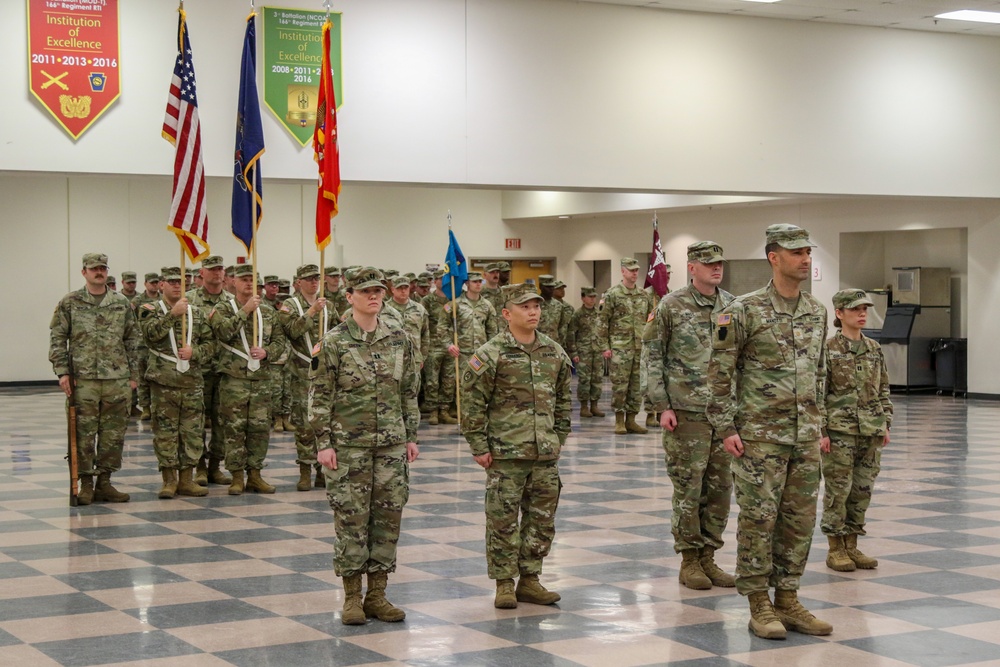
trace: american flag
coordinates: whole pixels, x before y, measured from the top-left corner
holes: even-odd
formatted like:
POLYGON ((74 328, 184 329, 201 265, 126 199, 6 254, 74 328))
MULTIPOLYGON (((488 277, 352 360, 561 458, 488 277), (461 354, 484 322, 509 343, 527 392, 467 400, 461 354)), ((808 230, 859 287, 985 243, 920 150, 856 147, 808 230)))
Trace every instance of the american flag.
POLYGON ((175 146, 173 191, 168 229, 177 235, 191 261, 196 262, 210 254, 208 239, 208 223, 205 196, 205 184, 199 116, 197 103, 195 74, 192 51, 186 28, 186 12, 179 10, 178 44, 179 50, 172 76, 162 131, 162 136, 175 146))

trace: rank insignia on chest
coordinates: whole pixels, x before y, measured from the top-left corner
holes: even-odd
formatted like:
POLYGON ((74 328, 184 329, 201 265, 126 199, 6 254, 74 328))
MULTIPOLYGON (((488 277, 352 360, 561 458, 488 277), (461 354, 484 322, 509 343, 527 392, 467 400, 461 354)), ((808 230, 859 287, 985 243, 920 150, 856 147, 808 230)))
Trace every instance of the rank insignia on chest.
POLYGON ((718 315, 717 322, 717 326, 727 326, 731 324, 731 314, 725 313, 727 314, 722 314, 718 315))

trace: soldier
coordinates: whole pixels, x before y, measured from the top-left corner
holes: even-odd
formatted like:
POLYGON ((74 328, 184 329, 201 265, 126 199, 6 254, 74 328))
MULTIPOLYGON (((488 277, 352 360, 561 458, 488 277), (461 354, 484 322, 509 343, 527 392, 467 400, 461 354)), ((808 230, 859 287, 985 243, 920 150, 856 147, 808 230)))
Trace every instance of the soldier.
POLYGON ((499 274, 498 284, 500 287, 510 284, 511 278, 511 267, 510 263, 503 261, 497 263, 499 274))
POLYGON ((582 307, 573 314, 568 331, 568 353, 575 363, 578 380, 578 398, 581 404, 580 413, 581 418, 596 417, 604 417, 605 413, 599 409, 598 404, 602 392, 603 368, 602 346, 598 339, 600 323, 599 311, 596 307, 597 297, 596 289, 584 286, 581 290, 582 307))
POLYGON ((705 381, 712 350, 712 324, 733 299, 732 295, 718 287, 723 278, 724 260, 722 248, 710 240, 687 246, 688 270, 692 283, 667 295, 661 300, 644 334, 648 363, 648 391, 651 409, 661 414, 666 467, 673 486, 672 513, 672 531, 675 551, 683 556, 678 580, 688 588, 703 590, 713 586, 734 587, 735 579, 716 565, 713 552, 723 547, 723 536, 728 520, 732 482, 730 459, 719 436, 708 422, 704 414, 709 398, 709 389, 705 381))
POLYGON ((567 345, 569 337, 568 329, 575 313, 573 307, 564 301, 567 286, 562 280, 556 280, 554 284, 553 295, 553 299, 563 311, 562 315, 563 327, 562 340, 560 342, 563 346, 567 345))
POLYGON ((430 337, 429 322, 426 309, 421 305, 410 298, 411 279, 415 281, 415 275, 410 273, 404 275, 402 281, 394 285, 392 292, 392 298, 386 302, 387 306, 398 312, 403 323, 403 327, 409 336, 412 344, 415 362, 418 368, 422 368, 426 357, 429 353, 430 337))
POLYGON ((277 311, 280 303, 278 296, 280 278, 276 275, 267 275, 264 279, 264 286, 263 301, 277 311))
MULTIPOLYGON (((491 303, 481 296, 482 284, 482 275, 477 272, 469 272, 465 292, 455 301, 456 313, 455 321, 457 333, 457 345, 454 340, 446 347, 451 359, 446 359, 446 366, 442 382, 455 385, 455 365, 452 359, 457 359, 459 369, 464 369, 471 355, 481 346, 497 334, 496 313, 491 303)), ((441 338, 452 334, 452 318, 443 321, 439 321, 439 327, 444 327, 438 332, 441 338)), ((450 314, 451 302, 445 305, 446 311, 450 314)))
POLYGON ((411 298, 420 303, 430 292, 431 283, 432 277, 425 277, 422 273, 417 279, 413 293, 411 294, 411 298))
POLYGON ((722 436, 725 448, 732 455, 735 495, 740 508, 738 519, 736 582, 738 593, 748 596, 751 612, 750 629, 757 636, 770 639, 784 638, 786 629, 813 635, 828 635, 833 626, 816 618, 798 602, 797 591, 808 557, 815 522, 820 469, 820 443, 824 414, 826 310, 817 299, 799 288, 810 276, 812 246, 807 230, 788 224, 776 224, 767 228, 765 252, 772 269, 772 279, 766 287, 735 299, 716 319, 708 381, 711 393, 706 412, 713 429, 722 436), (773 606, 767 589, 776 588, 773 606))
POLYGON ((889 380, 884 357, 880 345, 863 334, 868 307, 874 305, 864 290, 848 289, 837 292, 833 298, 835 313, 834 325, 839 329, 826 343, 826 420, 821 447, 825 495, 821 528, 830 543, 826 566, 838 571, 876 568, 879 561, 857 550, 858 535, 864 535, 865 518, 875 480, 880 470, 881 448, 888 444, 893 410, 889 395, 889 380))
POLYGON ((538 330, 565 347, 566 338, 568 331, 569 322, 561 303, 553 297, 557 282, 553 276, 548 274, 538 276, 539 284, 539 291, 543 299, 541 307, 542 310, 538 330))
POLYGON ((634 421, 640 408, 643 394, 641 385, 640 368, 643 331, 652 308, 647 294, 636 285, 640 263, 634 257, 621 258, 621 283, 610 288, 606 294, 601 312, 601 326, 598 334, 604 348, 603 356, 611 361, 610 373, 613 392, 612 406, 616 414, 615 434, 631 433, 646 434, 647 430, 634 421))
POLYGON ((162 300, 144 304, 137 311, 140 326, 148 351, 146 378, 150 388, 152 415, 153 445, 163 482, 158 498, 171 499, 177 494, 198 497, 207 495, 208 490, 193 481, 193 473, 201 455, 204 412, 203 386, 201 364, 212 359, 214 354, 214 341, 204 313, 200 308, 190 306, 181 293, 181 273, 179 267, 164 267, 161 277, 162 300))
POLYGON ((218 368, 221 374, 219 385, 219 417, 225 449, 225 466, 232 474, 232 481, 228 491, 229 495, 240 495, 246 490, 262 493, 274 493, 275 487, 263 480, 260 473, 267 453, 271 422, 269 357, 280 355, 286 343, 286 338, 274 311, 268 307, 260 308, 261 296, 253 294, 254 278, 252 264, 236 266, 234 280, 237 293, 233 299, 217 305, 209 315, 210 325, 219 344, 218 368), (244 481, 244 470, 248 476, 244 481))
POLYGON ((107 276, 106 284, 108 288, 113 292, 117 292, 117 281, 114 275, 107 276))
POLYGON ((120 293, 121 295, 126 297, 130 302, 138 294, 136 290, 137 278, 136 272, 132 271, 122 271, 122 289, 120 293))
POLYGON ((482 296, 488 300, 494 307, 497 317, 498 328, 501 330, 506 327, 506 321, 500 315, 503 308, 502 294, 499 283, 499 263, 492 262, 485 265, 483 272, 484 284, 482 290, 482 296))
MULTIPOLYGON (((204 416, 204 427, 211 429, 210 439, 203 434, 203 451, 196 468, 195 480, 199 485, 206 486, 210 483, 220 485, 229 485, 233 480, 221 470, 221 465, 225 458, 225 448, 222 435, 222 426, 219 419, 219 383, 221 375, 217 366, 217 360, 204 360, 201 366, 203 384, 204 416)), ((217 305, 229 302, 230 294, 224 290, 225 275, 224 261, 221 256, 213 255, 202 260, 199 272, 203 282, 202 286, 189 290, 186 295, 188 302, 206 313, 210 313, 217 305)), ((215 352, 217 358, 223 352, 218 347, 215 352)))
POLYGON ((327 267, 325 270, 325 286, 324 297, 341 316, 350 308, 344 289, 341 286, 342 274, 341 270, 336 267, 327 267))
POLYGON ((297 491, 309 491, 313 485, 312 468, 316 467, 316 487, 323 487, 325 483, 316 460, 316 435, 309 421, 309 397, 313 368, 314 342, 319 342, 321 327, 324 333, 333 329, 339 321, 339 314, 320 294, 320 268, 314 264, 305 264, 297 268, 296 277, 302 293, 286 300, 280 307, 280 318, 287 338, 291 345, 291 359, 288 365, 291 406, 291 424, 295 433, 296 448, 300 477, 296 487, 297 491))
POLYGON ((442 377, 446 371, 444 365, 453 363, 447 352, 447 346, 453 343, 453 336, 450 323, 451 319, 450 308, 446 313, 445 306, 451 302, 442 295, 442 277, 444 272, 439 270, 433 273, 435 290, 423 299, 422 304, 428 314, 431 337, 429 352, 423 368, 423 382, 425 397, 425 408, 429 413, 428 423, 432 425, 443 424, 457 424, 458 420, 449 414, 449 407, 454 397, 454 384, 447 384, 442 377))
POLYGON ((495 608, 516 608, 518 601, 549 606, 559 600, 560 594, 546 589, 538 579, 555 534, 555 518, 561 485, 558 469, 560 451, 570 431, 571 393, 571 361, 559 345, 538 330, 541 297, 527 283, 503 287, 506 301, 502 314, 510 329, 494 337, 471 355, 463 371, 463 396, 462 411, 464 434, 476 462, 486 470, 486 553, 489 578, 496 580, 495 608), (513 579, 519 577, 516 589, 513 579))
POLYGON ((278 295, 280 300, 283 301, 290 295, 291 281, 288 279, 281 278, 279 281, 279 290, 278 295))
MULTIPOLYGON (((643 359, 641 363, 642 378, 641 383, 644 388, 644 400, 647 413, 646 416, 645 427, 650 428, 659 426, 661 414, 650 408, 653 401, 650 396, 648 383, 645 372, 648 367, 647 346, 643 346, 643 359)), ((651 310, 654 312, 661 299, 652 285, 645 288, 646 293, 651 305, 651 310)), ((672 271, 670 264, 664 264, 665 272, 665 287, 664 296, 669 293, 669 283, 672 271)))
MULTIPOLYGON (((150 403, 150 390, 145 375, 148 356, 144 340, 140 334, 137 350, 139 373, 139 378, 136 393, 137 404, 140 409, 140 421, 147 421, 151 420, 150 403)), ((155 303, 161 299, 160 286, 161 278, 160 273, 150 272, 144 275, 144 292, 136 294, 131 300, 131 305, 134 311, 145 304, 155 303)))
POLYGON ((367 617, 394 623, 405 619, 405 612, 391 604, 385 596, 388 575, 394 571, 402 510, 408 499, 408 465, 418 457, 417 432, 420 417, 416 406, 417 377, 409 339, 404 330, 389 328, 379 316, 384 295, 383 276, 377 269, 366 267, 346 275, 348 299, 352 307, 351 317, 328 333, 322 342, 321 364, 325 369, 323 381, 316 384, 315 421, 320 449, 316 457, 324 468, 328 499, 334 514, 336 539, 333 563, 336 575, 342 577, 345 593, 341 621, 347 625, 364 624, 367 617), (367 572, 368 588, 362 603, 361 576, 367 572))
POLYGON ((87 506, 94 500, 110 502, 127 502, 131 496, 120 492, 111 485, 110 476, 121 468, 125 431, 127 427, 131 390, 135 388, 138 371, 136 351, 140 333, 128 300, 106 287, 108 256, 97 253, 83 255, 82 272, 86 286, 64 296, 56 307, 51 321, 49 358, 64 394, 74 393, 77 412, 76 428, 78 465, 80 484, 78 503, 87 506), (93 477, 96 473, 98 478, 95 490, 93 477))
POLYGON ((225 268, 225 274, 224 289, 231 296, 235 294, 234 288, 235 266, 231 265, 225 268))

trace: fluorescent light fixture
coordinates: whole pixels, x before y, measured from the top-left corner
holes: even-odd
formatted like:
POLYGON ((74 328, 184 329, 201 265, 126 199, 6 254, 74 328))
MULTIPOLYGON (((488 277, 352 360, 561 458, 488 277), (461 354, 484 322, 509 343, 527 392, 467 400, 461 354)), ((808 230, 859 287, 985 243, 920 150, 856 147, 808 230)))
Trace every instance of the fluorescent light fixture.
POLYGON ((746 2, 768 3, 773 3, 781 1, 782 0, 742 0, 746 2))
POLYGON ((935 18, 999 24, 1000 24, 1000 13, 975 10, 959 10, 936 15, 935 18))

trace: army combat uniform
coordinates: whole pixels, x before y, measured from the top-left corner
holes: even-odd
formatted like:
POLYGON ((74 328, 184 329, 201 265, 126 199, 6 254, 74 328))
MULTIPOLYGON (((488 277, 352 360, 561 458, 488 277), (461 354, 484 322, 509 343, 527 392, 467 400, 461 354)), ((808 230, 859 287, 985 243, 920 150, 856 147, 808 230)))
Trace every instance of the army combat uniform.
MULTIPOLYGON (((429 294, 422 300, 422 304, 427 312, 431 337, 427 356, 423 368, 423 382, 425 401, 425 410, 430 413, 429 424, 443 423, 448 424, 458 423, 447 412, 455 397, 454 379, 450 385, 444 379, 445 365, 453 366, 454 361, 447 352, 447 346, 453 342, 450 306, 451 302, 438 291, 429 294)), ((450 377, 455 377, 453 372, 450 377)))
MULTIPOLYGON (((571 358, 580 360, 576 362, 578 398, 581 404, 581 416, 604 417, 604 412, 594 412, 601 396, 603 380, 603 346, 599 340, 600 318, 600 310, 595 306, 591 308, 582 305, 574 314, 570 322, 567 338, 567 352, 571 358)), ((596 295, 594 288, 584 288, 583 295, 596 295)))

